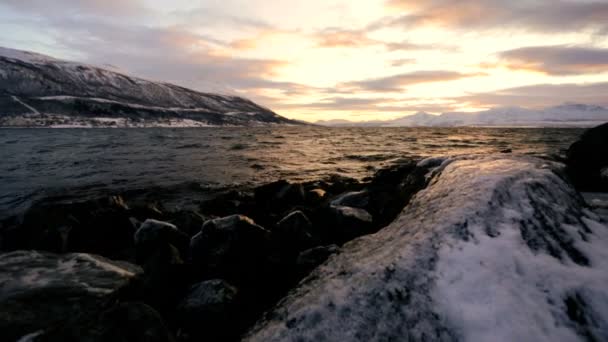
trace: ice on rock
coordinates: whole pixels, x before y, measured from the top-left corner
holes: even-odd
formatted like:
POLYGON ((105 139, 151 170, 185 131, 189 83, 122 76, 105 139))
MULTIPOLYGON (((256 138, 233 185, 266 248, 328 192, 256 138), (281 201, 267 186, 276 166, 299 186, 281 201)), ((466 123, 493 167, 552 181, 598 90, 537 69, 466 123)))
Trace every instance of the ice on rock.
POLYGON ((470 158, 454 158, 440 163, 428 187, 417 194, 394 222, 374 235, 365 236, 346 244, 339 253, 319 267, 281 302, 245 336, 246 341, 301 341, 332 340, 355 341, 417 340, 434 341, 563 341, 608 340, 608 262, 608 228, 585 204, 582 198, 561 176, 561 165, 530 158, 497 156, 470 158))

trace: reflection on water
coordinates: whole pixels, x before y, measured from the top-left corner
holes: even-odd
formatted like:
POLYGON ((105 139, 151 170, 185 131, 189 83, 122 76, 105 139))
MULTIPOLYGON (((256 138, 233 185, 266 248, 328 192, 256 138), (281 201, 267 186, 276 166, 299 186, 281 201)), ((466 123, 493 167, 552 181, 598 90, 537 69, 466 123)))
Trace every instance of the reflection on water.
POLYGON ((582 129, 443 128, 334 128, 312 127, 279 127, 271 128, 145 129, 0 129, 0 215, 23 208, 34 199, 46 196, 66 193, 87 196, 104 191, 118 191, 151 187, 191 186, 216 187, 237 184, 254 184, 283 178, 296 181, 315 179, 334 173, 359 178, 367 176, 375 169, 407 157, 488 153, 511 150, 515 153, 543 156, 555 155, 567 147, 582 133, 582 129))

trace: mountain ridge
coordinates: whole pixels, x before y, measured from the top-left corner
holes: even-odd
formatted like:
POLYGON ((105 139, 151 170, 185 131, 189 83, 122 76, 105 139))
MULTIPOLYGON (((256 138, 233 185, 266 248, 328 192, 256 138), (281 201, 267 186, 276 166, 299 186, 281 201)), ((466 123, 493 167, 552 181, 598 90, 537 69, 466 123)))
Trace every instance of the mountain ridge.
POLYGON ((142 78, 130 76, 103 68, 81 63, 62 60, 36 53, 0 47, 0 126, 30 126, 57 127, 80 126, 111 127, 115 126, 136 127, 161 126, 249 126, 302 123, 282 117, 271 110, 243 97, 201 92, 170 83, 150 81, 142 78))
POLYGON ((608 121, 608 108, 602 106, 570 103, 560 105, 537 110, 518 107, 498 107, 478 112, 448 112, 437 115, 424 112, 420 112, 390 120, 377 120, 361 122, 356 122, 344 120, 318 121, 315 124, 331 126, 392 127, 422 127, 426 126, 433 127, 473 126, 494 127, 506 126, 521 127, 588 127, 595 126, 608 121))

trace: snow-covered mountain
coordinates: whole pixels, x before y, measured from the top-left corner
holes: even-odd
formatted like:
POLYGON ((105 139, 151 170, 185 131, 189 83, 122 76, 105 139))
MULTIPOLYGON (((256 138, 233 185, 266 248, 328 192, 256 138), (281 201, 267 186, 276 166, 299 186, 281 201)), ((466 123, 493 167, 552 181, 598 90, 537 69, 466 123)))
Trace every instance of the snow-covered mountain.
POLYGON ((276 124, 298 124, 298 122, 283 118, 270 110, 242 97, 204 93, 167 83, 155 82, 129 76, 109 70, 79 63, 60 60, 39 54, 0 47, 0 126, 206 126, 226 125, 245 126, 276 124))
POLYGON ((444 126, 507 126, 558 127, 579 126, 588 127, 595 126, 608 121, 608 109, 600 106, 580 104, 566 104, 547 108, 540 110, 535 110, 516 107, 501 107, 479 112, 451 112, 435 115, 422 112, 388 121, 378 121, 356 122, 343 121, 339 122, 323 121, 317 122, 317 124, 332 126, 363 126, 386 127, 410 127, 429 126, 433 127, 444 126))

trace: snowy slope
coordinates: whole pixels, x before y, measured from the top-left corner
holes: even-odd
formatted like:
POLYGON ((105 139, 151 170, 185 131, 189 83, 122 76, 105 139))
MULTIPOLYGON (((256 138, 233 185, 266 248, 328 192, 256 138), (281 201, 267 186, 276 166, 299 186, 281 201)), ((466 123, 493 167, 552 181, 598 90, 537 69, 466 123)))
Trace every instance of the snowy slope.
POLYGON ((493 156, 491 157, 447 159, 437 168, 428 188, 418 193, 396 221, 373 235, 360 238, 349 243, 311 274, 247 334, 246 341, 534 341, 608 341, 608 262, 608 226, 594 213, 587 209, 581 197, 561 176, 561 166, 530 158, 493 156))
POLYGON ((418 113, 387 121, 351 122, 318 122, 318 124, 348 126, 408 127, 425 126, 539 126, 575 126, 592 127, 608 121, 608 109, 600 106, 577 104, 566 104, 564 105, 537 110, 515 107, 501 107, 479 112, 450 112, 439 115, 424 113, 418 113))
POLYGON ((241 97, 199 92, 167 83, 155 82, 129 76, 112 71, 84 64, 60 60, 34 53, 4 48, 0 48, 0 124, 23 121, 33 121, 32 115, 37 114, 36 120, 44 122, 67 121, 73 116, 77 121, 101 117, 105 118, 128 119, 134 123, 157 122, 169 120, 192 120, 211 125, 245 125, 295 123, 276 114, 270 110, 241 97))

